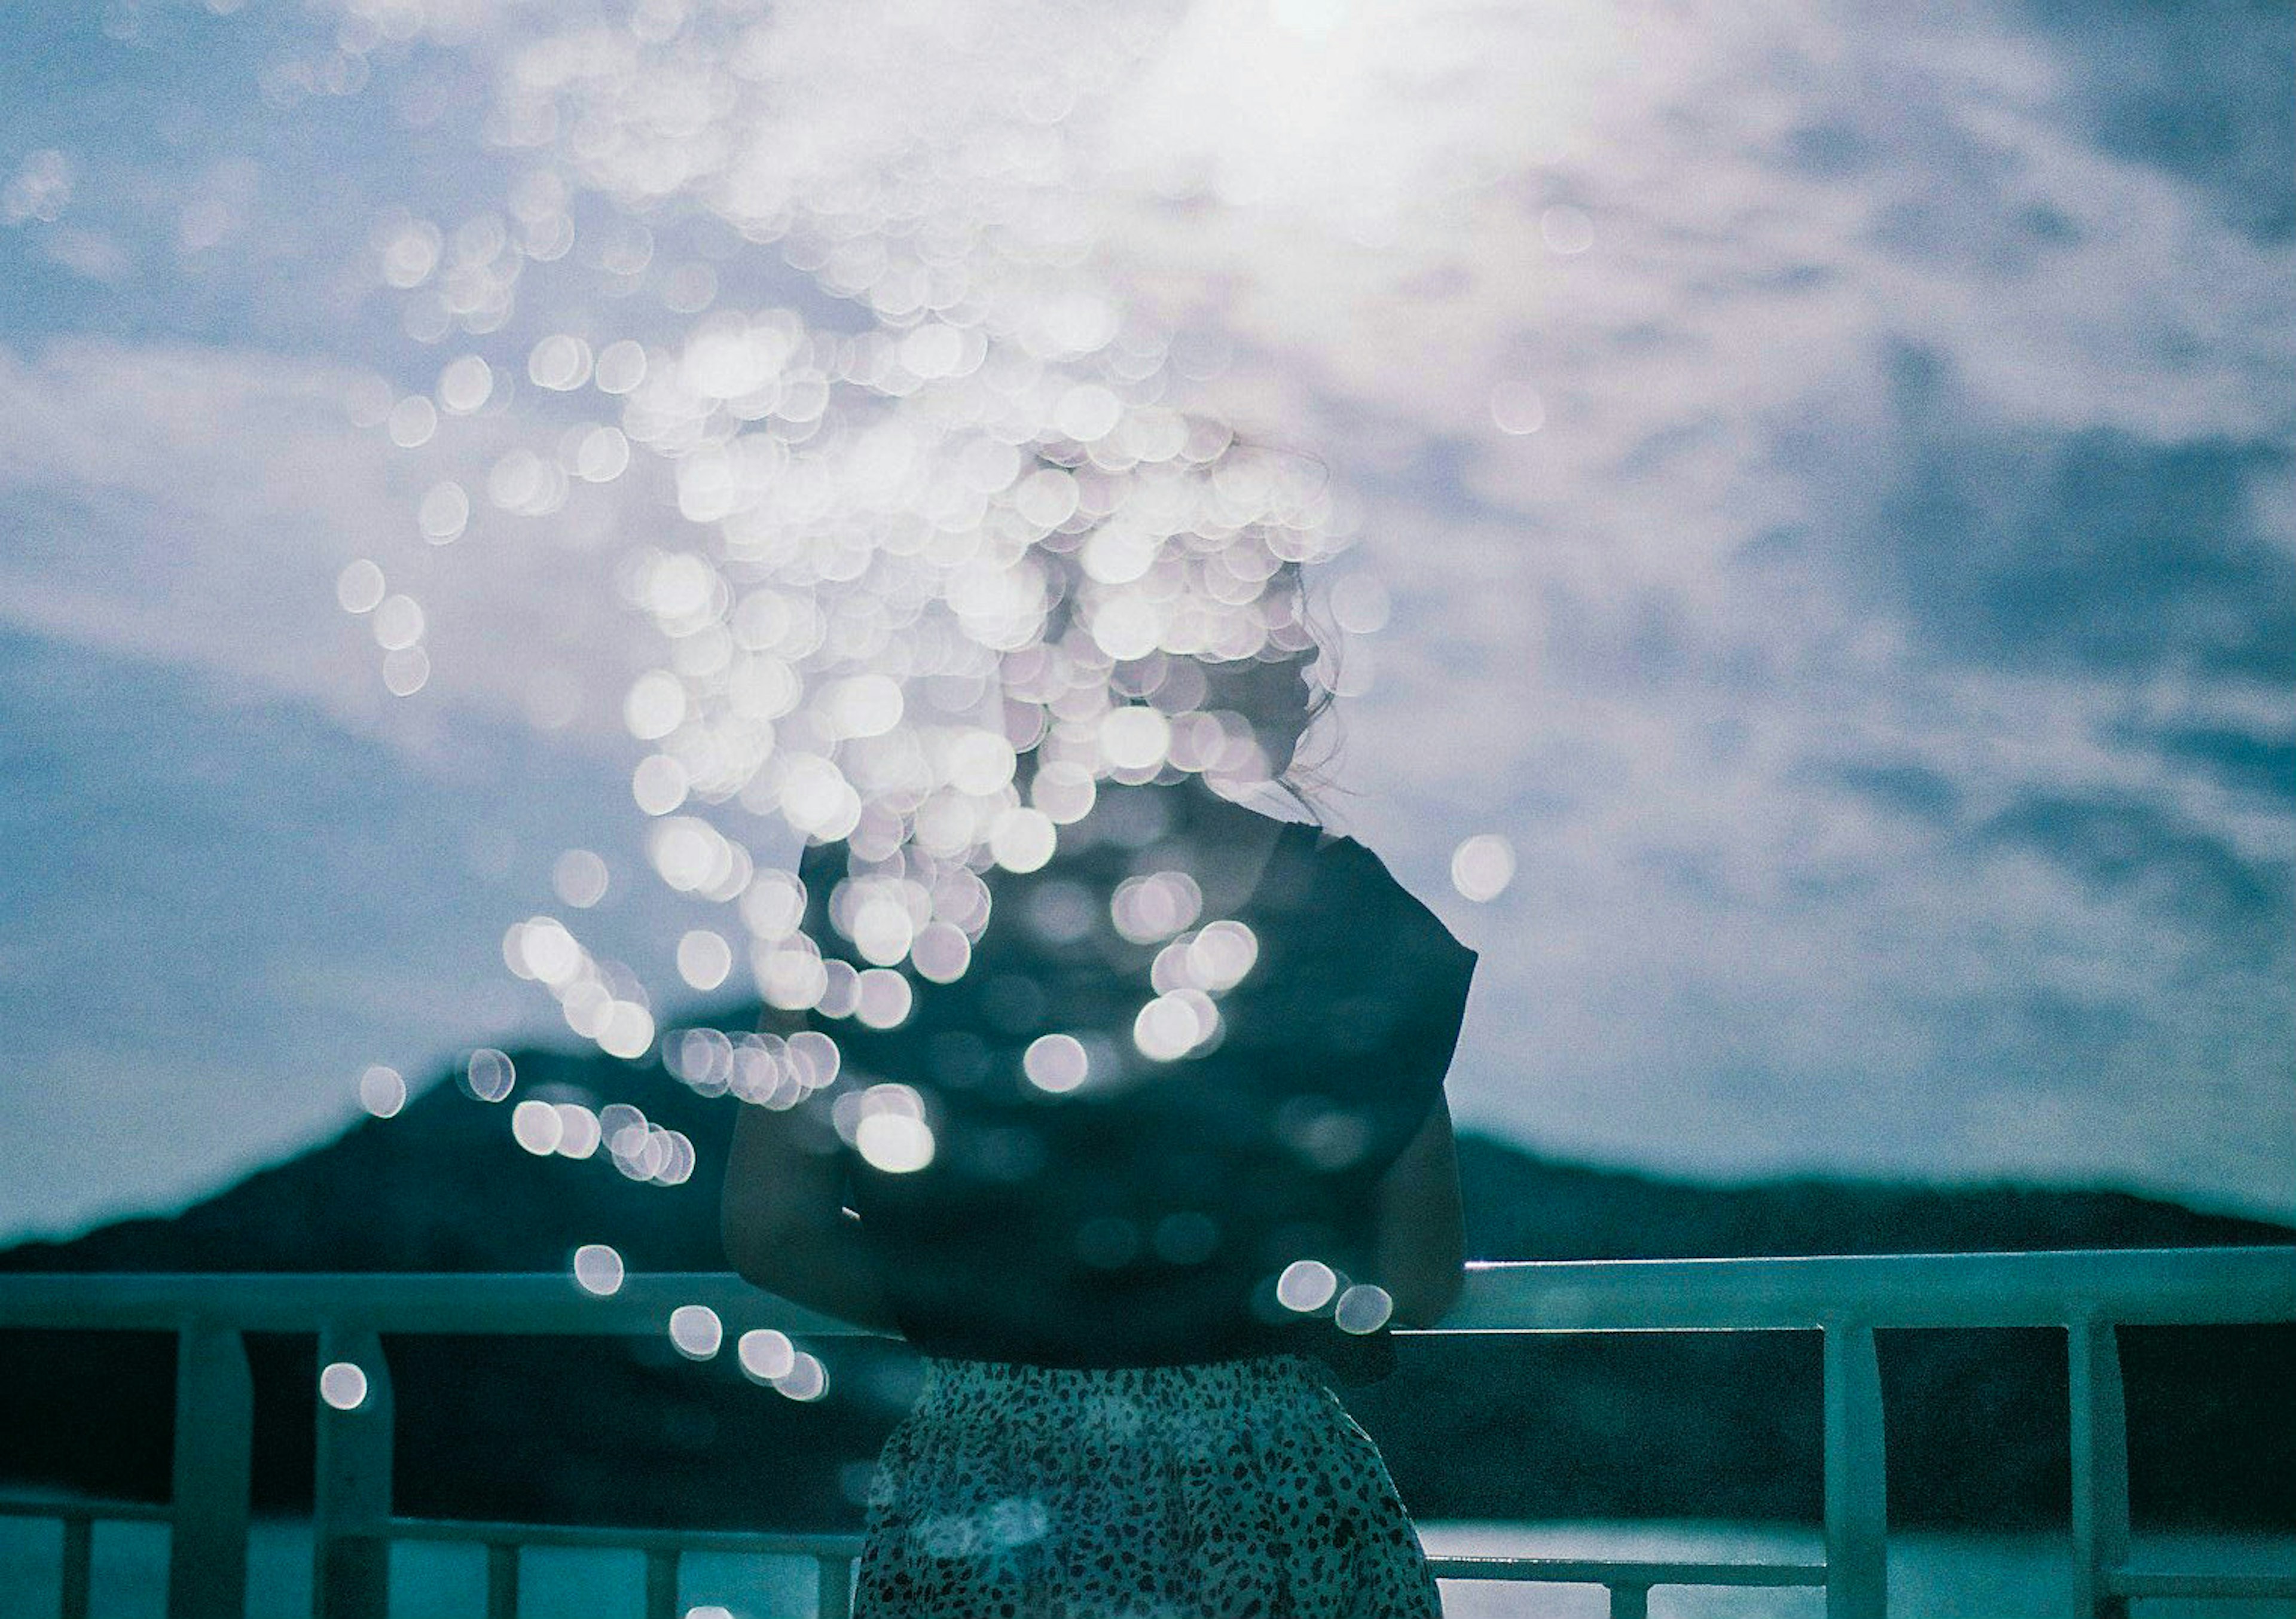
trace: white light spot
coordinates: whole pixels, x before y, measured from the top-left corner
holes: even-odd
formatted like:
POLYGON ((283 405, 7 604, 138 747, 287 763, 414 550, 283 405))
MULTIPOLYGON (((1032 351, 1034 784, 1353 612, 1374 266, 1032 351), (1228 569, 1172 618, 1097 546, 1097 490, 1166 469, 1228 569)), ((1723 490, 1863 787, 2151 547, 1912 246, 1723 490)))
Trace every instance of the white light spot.
POLYGON ((644 380, 648 367, 647 355, 641 345, 630 339, 621 339, 609 345, 597 355, 594 380, 600 391, 614 395, 628 394, 638 388, 644 380))
POLYGON ((676 950, 676 965, 681 977, 694 989, 706 992, 718 988, 730 974, 733 960, 732 949, 721 935, 707 929, 693 929, 683 935, 676 950))
POLYGON ((691 1360, 708 1360, 717 1355, 723 1340, 723 1326, 717 1313, 706 1305, 689 1304, 677 1307, 670 1313, 668 1332, 674 1347, 691 1360))
POLYGON ((419 603, 409 595, 400 593, 388 596, 376 606, 371 624, 373 633, 379 645, 387 650, 398 650, 413 646, 422 638, 426 626, 426 617, 419 603))
POLYGON ((1338 1289, 1338 1278, 1330 1266, 1320 1261, 1309 1259, 1292 1262, 1279 1274, 1275 1290, 1278 1302, 1287 1309, 1302 1313, 1316 1312, 1330 1302, 1338 1289))
POLYGON ((740 906, 742 920, 754 937, 762 940, 782 940, 792 936, 801 924, 808 899, 802 883, 791 872, 771 869, 756 872, 741 898, 740 906))
POLYGON ((1112 431, 1120 419, 1122 405, 1112 391, 1095 384, 1083 384, 1069 389, 1054 405, 1052 424, 1063 435, 1080 443, 1095 442, 1112 431))
POLYGON ((821 706, 840 735, 849 739, 881 736, 893 730, 903 715, 905 702, 900 684, 884 675, 864 675, 836 682, 824 693, 821 706))
POLYGON ((918 974, 929 981, 940 984, 952 983, 964 976, 971 963, 971 942, 963 930, 946 921, 934 920, 918 931, 909 956, 918 974))
POLYGON ((486 361, 479 356, 467 355, 450 362, 443 370, 438 388, 439 403, 452 414, 470 414, 483 407, 493 390, 493 372, 486 361))
POLYGON ((1540 233, 1547 247, 1557 255, 1573 256, 1586 252, 1594 244, 1595 230, 1591 217, 1584 209, 1566 204, 1558 204, 1543 209, 1539 219, 1540 233))
POLYGON ((578 1247, 573 1257, 573 1273, 578 1285, 589 1294, 601 1297, 612 1296, 620 1289, 626 1276, 625 1263, 618 1251, 609 1245, 588 1244, 578 1247))
POLYGON ((1056 849, 1057 830, 1050 817, 1034 808, 1013 808, 1000 816, 992 830, 989 841, 990 851, 997 865, 1016 874, 1038 871, 1049 862, 1056 849))
POLYGON ((1194 989, 1180 989, 1157 997, 1144 1005, 1136 1018, 1133 1034, 1136 1046, 1144 1056, 1158 1061, 1175 1061, 1210 1040, 1218 1028, 1218 1014, 1207 995, 1194 989))
POLYGON ((565 1125, 556 1108, 545 1101, 528 1099, 518 1103, 512 1115, 512 1132, 518 1144, 528 1152, 538 1157, 549 1156, 557 1150, 565 1134, 565 1125))
POLYGON ((1152 772, 1164 763, 1171 739, 1171 726, 1166 716, 1152 707, 1129 706, 1110 711, 1102 720, 1099 733, 1101 750, 1111 766, 1121 772, 1136 773, 1152 772))
POLYGON ((775 1387, 785 1396, 802 1402, 817 1400, 827 1393, 828 1377, 824 1364, 812 1354, 800 1351, 795 1354, 791 1370, 773 1381, 775 1387))
POLYGON ((423 497, 418 508, 418 526, 426 539, 436 545, 451 543, 464 532, 472 510, 468 494, 455 481, 443 481, 433 486, 423 497))
POLYGON ((857 977, 856 1002, 853 1014, 857 1021, 868 1027, 881 1030, 894 1028, 906 1020, 914 1006, 914 992, 905 976, 891 969, 877 968, 862 971, 857 977))
POLYGON ((758 1382, 770 1383, 788 1375, 796 1365, 797 1351, 787 1335, 776 1329, 758 1329, 742 1334, 737 1343, 737 1357, 744 1372, 758 1382))
POLYGON ((362 1106, 371 1115, 378 1118, 387 1119, 398 1115, 407 1100, 407 1089, 404 1077, 396 1070, 381 1064, 367 1067, 359 1081, 358 1092, 362 1106))
POLYGON ((616 1000, 611 1003, 596 1038, 601 1048, 610 1055, 633 1061, 644 1056, 652 1044, 656 1027, 652 1016, 645 1006, 631 1001, 616 1000))
POLYGON ((544 338, 530 352, 528 365, 529 377, 538 386, 558 392, 578 388, 588 380, 593 364, 589 346, 579 338, 566 334, 554 334, 544 338))
POLYGON ((670 814, 685 803, 691 783, 688 771, 676 758, 658 753, 641 761, 632 773, 633 799, 646 814, 658 816, 670 814))
POLYGON ((930 1165, 934 1156, 935 1142, 932 1132, 922 1118, 892 1112, 865 1113, 855 1126, 854 1145, 864 1159, 873 1167, 887 1173, 911 1173, 930 1165))
POLYGON ((1213 993, 1222 993, 1242 981, 1256 964, 1259 946, 1251 928, 1239 920, 1223 920, 1208 924, 1187 945, 1186 958, 1190 974, 1197 987, 1213 993))
POLYGON ((1088 815, 1096 801, 1097 787, 1092 772, 1078 764, 1056 761, 1041 765, 1030 785, 1029 795, 1032 804, 1057 824, 1070 824, 1088 815))
POLYGON ((400 400, 391 410, 387 420, 387 429, 393 443, 403 448, 416 448, 428 442, 436 432, 439 413, 429 398, 416 394, 400 400))
POLYGON ((1023 1058, 1023 1072, 1030 1083, 1041 1090, 1056 1095, 1071 1092, 1082 1085, 1089 1075, 1089 1058, 1085 1047, 1075 1037, 1062 1033, 1040 1036, 1028 1047, 1023 1058))
POLYGON ((480 1048, 472 1052, 465 1064, 465 1073, 470 1093, 478 1100, 491 1103, 499 1102, 509 1096, 515 1083, 515 1069, 511 1059, 503 1051, 489 1048, 480 1048))
POLYGON ((582 965, 584 952, 565 926, 551 917, 536 917, 517 931, 516 951, 528 975, 554 987, 570 982, 582 965))
POLYGON ((611 883, 609 870, 602 857, 588 849, 565 850, 554 864, 553 887, 563 903, 576 909, 588 909, 603 900, 611 883))
POLYGON ((562 1135, 556 1149, 559 1156, 578 1160, 592 1157, 600 1144, 602 1132, 597 1116, 580 1103, 561 1102, 554 1105, 562 1124, 562 1135))
POLYGON ((427 683, 430 673, 430 660, 426 651, 418 645, 388 650, 381 663, 384 688, 393 696, 404 698, 418 693, 427 683))
POLYGON ((1013 745, 1004 737, 988 732, 973 731, 964 733, 951 748, 948 764, 948 783, 960 793, 986 797, 1002 791, 1013 782, 1017 761, 1013 745))
POLYGON ((1465 839, 1456 848, 1451 863, 1451 877, 1455 888, 1464 897, 1478 904, 1490 901, 1507 889, 1516 872, 1516 857, 1509 841, 1498 834, 1480 834, 1465 839))
POLYGON ((324 1367, 319 1377, 319 1394, 325 1403, 337 1410, 352 1411, 365 1404, 369 1391, 369 1378, 362 1368, 350 1361, 334 1361, 324 1367))
POLYGON ((1119 934, 1135 944, 1148 944, 1168 938, 1190 926, 1201 912, 1202 902, 1201 887, 1187 872, 1167 871, 1126 879, 1116 889, 1111 900, 1111 918, 1119 934))
POLYGON ((1334 1309, 1334 1322, 1342 1331, 1358 1335, 1374 1332, 1387 1324, 1393 1312, 1393 1301, 1383 1289, 1369 1283, 1349 1286, 1341 1295, 1334 1309))
POLYGON ((371 560, 361 558, 347 565, 339 575, 336 589, 339 604, 347 611, 356 615, 363 615, 374 609, 384 598, 386 592, 385 577, 381 569, 371 560))
POLYGON ((1529 385, 1518 381, 1505 381, 1493 388, 1489 398, 1489 410, 1494 423, 1501 431, 1514 437, 1537 433, 1545 424, 1547 413, 1540 395, 1529 385))
POLYGON ((1327 598, 1332 619, 1344 633, 1354 634, 1372 634, 1385 627, 1391 617, 1391 601, 1385 585, 1378 579, 1367 574, 1350 574, 1333 584, 1327 598))
POLYGON ((675 732, 686 717, 688 704, 685 685, 673 675, 658 669, 641 675, 634 683, 624 702, 625 724, 632 736, 642 740, 656 740, 675 732))

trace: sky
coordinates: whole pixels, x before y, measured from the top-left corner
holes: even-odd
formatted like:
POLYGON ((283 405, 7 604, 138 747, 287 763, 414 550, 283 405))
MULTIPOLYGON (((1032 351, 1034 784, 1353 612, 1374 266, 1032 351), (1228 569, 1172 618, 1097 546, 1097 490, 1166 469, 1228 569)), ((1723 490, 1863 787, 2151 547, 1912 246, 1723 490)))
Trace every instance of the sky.
POLYGON ((1057 4, 543 6, 486 0, 14 6, 0 64, 0 1237, 177 1205, 343 1126, 372 1064, 425 1077, 475 1046, 573 1039, 549 994, 505 968, 504 929, 557 914, 642 987, 664 1025, 700 1003, 672 958, 714 909, 651 872, 622 696, 666 652, 630 591, 632 557, 703 544, 693 469, 603 387, 545 385, 545 338, 689 348, 727 311, 783 310, 810 331, 860 335, 901 316, 899 241, 946 236, 986 299, 1053 324, 1156 333, 1170 399, 1327 466, 1346 551, 1320 585, 1366 632, 1347 646, 1332 808, 1483 957, 1450 1094, 1459 1120, 1555 1157, 1724 1181, 1808 1173, 2120 1187, 2288 1219, 2296 1209, 2296 15, 2277 5, 1585 4, 1222 0, 1109 10, 1057 4), (362 559, 421 611, 418 665, 338 593, 362 559), (1513 880, 1482 901, 1453 882, 1453 854, 1471 837, 1505 839, 1513 880), (606 897, 576 915, 554 886, 566 850, 603 857, 606 897), (425 497, 448 480, 471 492, 468 521, 442 525, 425 497), (582 461, 619 423, 627 471, 582 461))

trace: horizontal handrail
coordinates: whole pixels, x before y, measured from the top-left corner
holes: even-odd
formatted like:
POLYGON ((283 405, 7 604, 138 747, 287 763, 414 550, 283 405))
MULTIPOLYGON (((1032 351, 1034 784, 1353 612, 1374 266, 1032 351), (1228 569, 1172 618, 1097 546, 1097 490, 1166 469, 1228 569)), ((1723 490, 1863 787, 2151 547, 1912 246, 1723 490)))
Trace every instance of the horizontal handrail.
POLYGON ((674 1549, 683 1552, 767 1557, 856 1558, 865 1543, 859 1533, 629 1527, 394 1517, 386 1520, 390 1539, 556 1548, 610 1548, 619 1549, 674 1549))
POLYGON ((173 1515, 172 1508, 165 1503, 94 1498, 11 1494, 0 1496, 0 1517, 26 1517, 53 1521, 144 1522, 168 1522, 173 1515))
MULTIPOLYGON (((1505 1262, 1471 1264, 1461 1299, 1432 1331, 1436 1334, 1808 1329, 1846 1320, 1875 1328, 2050 1327, 2091 1319, 2122 1324, 2232 1324, 2296 1320, 2296 1246, 2206 1248, 1706 1259, 1505 1262)), ((346 1324, 377 1332, 507 1335, 634 1335, 660 1332, 668 1310, 692 1304, 712 1308, 730 1330, 767 1326, 793 1333, 849 1337, 860 1330, 759 1292, 731 1273, 631 1274, 611 1296, 586 1294, 570 1277, 533 1273, 0 1274, 0 1328, 173 1330, 195 1319, 253 1331, 308 1332, 346 1324)))
POLYGON ((308 1333, 331 1326, 393 1333, 504 1336, 633 1336, 660 1333, 669 1310, 693 1304, 712 1308, 728 1328, 773 1327, 791 1333, 852 1337, 861 1330, 762 1292, 731 1273, 633 1274, 607 1296, 587 1293, 569 1275, 541 1273, 219 1273, 0 1274, 0 1328, 174 1331, 193 1319, 227 1325, 242 1331, 308 1333))
POLYGON ((1874 1328, 2050 1327, 2089 1318, 2121 1324, 2235 1324, 2296 1320, 2296 1246, 2197 1248, 1628 1261, 1502 1263, 1471 1266, 1464 1296, 1436 1330, 1443 1332, 1806 1329, 1848 1319, 1874 1328))
POLYGON ((1751 1588, 1823 1587, 1827 1571, 1824 1563, 1773 1563, 1431 1555, 1428 1560, 1439 1579, 1597 1585, 1684 1586, 1751 1588))

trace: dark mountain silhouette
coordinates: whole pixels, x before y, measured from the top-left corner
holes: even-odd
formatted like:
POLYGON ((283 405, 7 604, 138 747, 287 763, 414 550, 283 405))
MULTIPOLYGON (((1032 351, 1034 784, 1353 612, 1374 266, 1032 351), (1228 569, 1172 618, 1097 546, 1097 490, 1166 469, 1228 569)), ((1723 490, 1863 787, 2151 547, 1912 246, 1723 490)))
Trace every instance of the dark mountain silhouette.
MULTIPOLYGON (((914 1363, 896 1345, 832 1345, 832 1395, 805 1406, 746 1383, 726 1356, 696 1366, 654 1340, 398 1338, 389 1345, 398 1398, 400 1509, 487 1517, 806 1526, 854 1524, 870 1458, 914 1390, 914 1363)), ((657 1066, 541 1050, 516 1054, 517 1095, 628 1103, 694 1142, 696 1171, 676 1188, 632 1182, 608 1159, 535 1158, 512 1141, 507 1106, 481 1103, 442 1080, 390 1120, 372 1120, 171 1217, 127 1220, 67 1242, 30 1242, 0 1254, 4 1271, 558 1271, 581 1242, 611 1242, 634 1270, 722 1270, 715 1214, 733 1104, 696 1096, 657 1066)), ((1813 1519, 1820 1514, 1818 1346, 1813 1334, 1406 1340, 1398 1377, 1348 1395, 1417 1512, 1431 1517, 1691 1516, 1813 1519)), ((2186 1246, 2296 1241, 2290 1230, 2112 1192, 1934 1189, 1809 1180, 1721 1189, 1548 1162, 1499 1142, 1469 1136, 1460 1149, 1472 1252, 1483 1257, 1564 1258, 2186 1246)), ((2062 1518, 2067 1446, 2062 1334, 2002 1331, 1885 1334, 1893 1517, 1898 1521, 2006 1527, 2062 1518)), ((2296 1526, 2285 1457, 2296 1451, 2296 1329, 2125 1329, 2136 1509, 2151 1522, 2296 1526)), ((172 1408, 172 1340, 163 1335, 0 1333, 0 1382, 40 1417, 0 1425, 0 1478, 133 1497, 165 1494, 172 1408)), ((274 1509, 308 1501, 314 1344, 260 1335, 250 1342, 258 1380, 257 1498, 274 1509)))

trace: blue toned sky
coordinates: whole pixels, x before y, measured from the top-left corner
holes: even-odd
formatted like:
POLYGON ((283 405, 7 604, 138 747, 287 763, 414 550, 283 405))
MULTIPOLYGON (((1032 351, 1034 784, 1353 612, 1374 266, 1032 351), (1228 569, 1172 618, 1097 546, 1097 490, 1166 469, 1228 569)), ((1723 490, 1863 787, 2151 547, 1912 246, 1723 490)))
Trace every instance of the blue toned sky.
MULTIPOLYGON (((1624 5, 1205 0, 1137 9, 1086 101, 1021 110, 1089 153, 1090 184, 1070 193, 1080 275, 1179 338, 1182 400, 1324 459, 1392 614, 1347 656, 1340 812, 1484 957, 1451 1095, 1463 1120, 1556 1155, 1726 1180, 1802 1171, 2114 1185, 2296 1217, 2296 13, 2272 4, 1624 5), (1452 886, 1453 850, 1485 833, 1512 847, 1513 880, 1479 904, 1452 886)), ((661 650, 617 576, 633 546, 682 543, 660 463, 577 486, 542 516, 496 474, 621 410, 617 399, 527 386, 529 353, 555 330, 675 345, 701 308, 780 307, 847 330, 869 317, 691 201, 732 55, 761 55, 776 94, 752 135, 819 195, 865 192, 898 160, 888 108, 967 110, 951 62, 854 4, 699 9, 416 0, 32 4, 11 7, 0 66, 0 1233, 58 1229, 184 1199, 343 1124, 370 1063, 425 1075, 473 1044, 570 1037, 550 997, 504 968, 504 929, 545 912, 564 850, 596 851, 612 881, 579 928, 676 1016, 675 942, 710 916, 645 869, 621 694, 661 650), (338 577, 364 558, 422 608, 427 680, 394 697, 373 622, 337 605, 338 577), (403 446, 386 413, 472 353, 512 383, 403 446), (543 90, 588 72, 624 101, 615 143, 537 119, 543 90), (442 479, 482 492, 453 544, 427 543, 417 510, 442 479), (627 199, 648 188, 668 199, 634 235, 627 199)), ((1109 25, 1095 8, 995 0, 978 15, 1051 51, 1109 25)))

